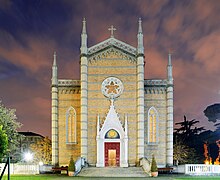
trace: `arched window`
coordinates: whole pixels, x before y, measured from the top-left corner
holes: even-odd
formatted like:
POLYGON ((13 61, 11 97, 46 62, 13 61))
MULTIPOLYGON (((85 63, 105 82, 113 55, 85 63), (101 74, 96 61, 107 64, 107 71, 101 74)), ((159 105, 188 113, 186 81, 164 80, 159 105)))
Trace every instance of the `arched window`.
POLYGON ((74 108, 72 107, 71 107, 67 110, 66 115, 66 143, 68 144, 72 144, 76 143, 76 112, 74 108))
POLYGON ((158 115, 157 110, 153 107, 151 107, 148 112, 148 143, 151 144, 151 143, 153 144, 158 142, 158 115))

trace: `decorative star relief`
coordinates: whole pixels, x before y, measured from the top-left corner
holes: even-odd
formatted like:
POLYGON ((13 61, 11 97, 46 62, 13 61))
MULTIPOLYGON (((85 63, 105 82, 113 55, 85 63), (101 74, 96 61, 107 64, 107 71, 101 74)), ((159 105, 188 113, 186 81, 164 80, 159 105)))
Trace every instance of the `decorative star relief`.
POLYGON ((118 85, 114 85, 116 84, 112 81, 111 81, 110 85, 108 85, 104 86, 108 89, 108 92, 106 93, 110 94, 111 93, 118 94, 118 90, 119 86, 118 85))
POLYGON ((122 94, 123 90, 123 85, 121 81, 117 78, 113 77, 108 77, 110 78, 106 78, 102 83, 101 92, 102 90, 103 95, 107 97, 107 98, 114 99, 118 97, 122 94))

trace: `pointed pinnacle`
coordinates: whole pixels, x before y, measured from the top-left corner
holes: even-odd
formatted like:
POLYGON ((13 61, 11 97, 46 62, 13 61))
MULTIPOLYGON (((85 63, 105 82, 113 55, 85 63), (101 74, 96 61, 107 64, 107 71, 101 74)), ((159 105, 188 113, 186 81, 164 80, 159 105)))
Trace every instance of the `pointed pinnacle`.
POLYGON ((82 34, 86 34, 86 21, 84 17, 83 19, 83 23, 82 34))
POLYGON ((142 21, 140 17, 139 19, 139 24, 138 33, 142 33, 142 21))
POLYGON ((168 65, 171 66, 172 66, 172 61, 171 63, 172 57, 171 51, 170 53, 169 51, 168 58, 168 65))
POLYGON ((56 66, 56 51, 54 51, 54 56, 53 54, 54 57, 53 66, 56 66))

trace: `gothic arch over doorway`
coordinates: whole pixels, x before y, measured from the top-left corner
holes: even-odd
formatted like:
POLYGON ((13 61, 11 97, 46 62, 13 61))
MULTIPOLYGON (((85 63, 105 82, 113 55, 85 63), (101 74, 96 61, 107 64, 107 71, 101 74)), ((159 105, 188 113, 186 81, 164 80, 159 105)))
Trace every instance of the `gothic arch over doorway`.
POLYGON ((111 103, 110 108, 102 127, 101 129, 100 126, 100 122, 99 117, 98 115, 97 126, 97 134, 96 138, 97 144, 97 161, 96 166, 98 167, 102 167, 109 166, 109 162, 112 163, 109 161, 110 151, 108 150, 112 150, 113 155, 115 152, 115 157, 113 157, 113 159, 115 158, 115 165, 117 166, 124 167, 128 167, 128 148, 127 121, 127 117, 126 115, 125 122, 124 127, 123 127, 115 110, 114 105, 112 100, 111 103))

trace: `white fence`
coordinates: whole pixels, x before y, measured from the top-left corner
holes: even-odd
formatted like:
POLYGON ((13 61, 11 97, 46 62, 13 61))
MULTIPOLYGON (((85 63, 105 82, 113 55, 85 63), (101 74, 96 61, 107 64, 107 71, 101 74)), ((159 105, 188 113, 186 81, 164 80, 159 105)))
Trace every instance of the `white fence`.
POLYGON ((174 172, 178 173, 182 173, 192 175, 220 175, 220 165, 213 165, 197 164, 186 164, 184 165, 180 165, 174 168, 174 172))
MULTIPOLYGON (((11 163, 10 166, 10 174, 39 174, 39 165, 35 164, 17 164, 11 163)), ((1 174, 4 168, 5 164, 6 163, 0 163, 0 174, 1 174)), ((7 166, 4 174, 8 174, 8 168, 7 166)))
POLYGON ((185 167, 185 174, 196 175, 209 175, 220 174, 220 165, 213 165, 197 164, 186 164, 185 167))

